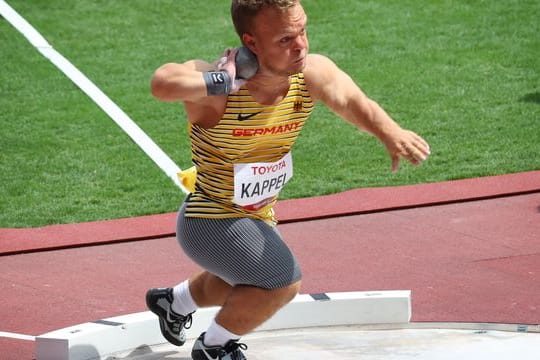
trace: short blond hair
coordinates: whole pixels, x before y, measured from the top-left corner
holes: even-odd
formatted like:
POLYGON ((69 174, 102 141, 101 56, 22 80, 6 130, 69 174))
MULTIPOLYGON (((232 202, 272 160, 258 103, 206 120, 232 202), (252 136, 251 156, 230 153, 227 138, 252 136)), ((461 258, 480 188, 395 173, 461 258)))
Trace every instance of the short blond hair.
POLYGON ((301 0, 232 0, 231 7, 231 14, 233 23, 236 31, 241 39, 244 33, 249 33, 252 26, 252 20, 263 8, 270 7, 278 9, 287 9, 299 4, 301 0))

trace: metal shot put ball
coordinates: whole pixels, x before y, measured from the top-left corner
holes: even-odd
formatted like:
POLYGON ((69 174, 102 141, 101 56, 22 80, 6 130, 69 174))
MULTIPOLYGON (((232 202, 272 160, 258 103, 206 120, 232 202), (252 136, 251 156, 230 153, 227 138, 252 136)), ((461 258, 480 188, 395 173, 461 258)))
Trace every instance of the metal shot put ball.
POLYGON ((258 63, 257 58, 246 46, 241 46, 238 51, 235 58, 236 72, 236 77, 240 79, 244 79, 246 80, 252 77, 257 73, 258 69, 258 63))

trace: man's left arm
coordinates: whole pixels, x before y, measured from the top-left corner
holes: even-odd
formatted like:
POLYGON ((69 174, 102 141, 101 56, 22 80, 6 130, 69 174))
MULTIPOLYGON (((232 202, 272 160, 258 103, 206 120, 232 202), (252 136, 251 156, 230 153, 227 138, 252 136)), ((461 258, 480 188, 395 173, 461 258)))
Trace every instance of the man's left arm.
POLYGON ((382 108, 379 104, 367 97, 351 78, 334 64, 330 59, 320 55, 311 55, 305 73, 310 92, 315 99, 323 102, 328 108, 341 117, 354 125, 378 138, 385 146, 392 160, 392 171, 397 171, 400 159, 404 158, 414 165, 418 165, 430 155, 429 145, 423 138, 411 131, 401 128, 382 108))

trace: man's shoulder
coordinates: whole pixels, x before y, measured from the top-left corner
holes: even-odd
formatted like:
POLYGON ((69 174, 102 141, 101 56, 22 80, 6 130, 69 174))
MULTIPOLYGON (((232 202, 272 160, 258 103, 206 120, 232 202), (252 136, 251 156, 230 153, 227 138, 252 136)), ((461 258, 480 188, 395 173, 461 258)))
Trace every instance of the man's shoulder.
POLYGON ((319 77, 333 74, 337 67, 335 63, 331 59, 324 55, 318 54, 309 54, 307 57, 306 66, 304 72, 308 78, 314 76, 319 77))
POLYGON ((306 68, 312 67, 325 66, 325 64, 332 63, 332 62, 327 56, 320 54, 315 53, 311 53, 307 55, 307 59, 306 68))
POLYGON ((303 71, 306 82, 311 92, 317 93, 323 87, 329 84, 336 75, 337 67, 333 61, 325 55, 317 54, 309 54, 307 59, 306 66, 303 71))

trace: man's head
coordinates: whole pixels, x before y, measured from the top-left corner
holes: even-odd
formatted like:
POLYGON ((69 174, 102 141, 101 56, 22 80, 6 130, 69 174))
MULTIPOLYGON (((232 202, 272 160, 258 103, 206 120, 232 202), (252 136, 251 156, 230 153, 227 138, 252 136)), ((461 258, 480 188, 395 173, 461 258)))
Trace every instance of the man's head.
POLYGON ((308 48, 308 42, 306 30, 307 17, 299 0, 232 0, 231 11, 234 24, 243 44, 255 53, 258 58, 260 70, 276 75, 290 75, 302 71, 306 63, 308 48))
POLYGON ((294 6, 300 2, 300 0, 232 0, 231 9, 231 14, 234 26, 240 38, 242 39, 244 33, 251 33, 252 22, 256 15, 265 7, 270 7, 283 10, 294 6))

